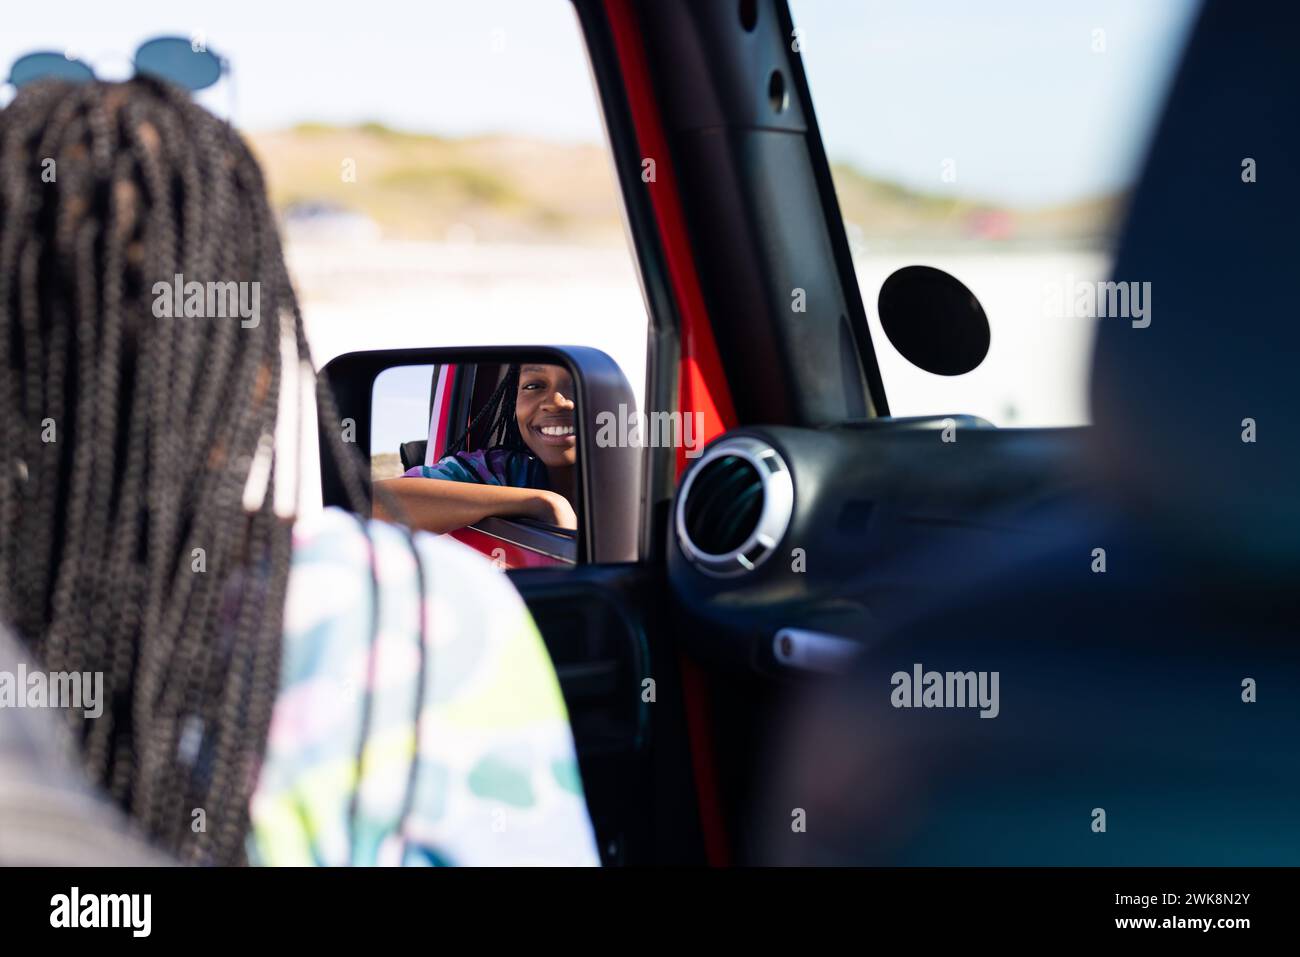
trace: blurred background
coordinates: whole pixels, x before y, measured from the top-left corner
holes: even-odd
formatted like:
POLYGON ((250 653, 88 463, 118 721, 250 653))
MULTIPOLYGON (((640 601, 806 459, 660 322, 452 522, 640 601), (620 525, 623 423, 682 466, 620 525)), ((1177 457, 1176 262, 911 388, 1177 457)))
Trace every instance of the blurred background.
MULTIPOLYGON (((249 0, 190 8, 156 0, 112 4, 73 0, 58 10, 23 4, 6 10, 0 66, 34 50, 58 50, 83 58, 107 79, 129 77, 131 54, 144 39, 163 34, 189 37, 229 60, 230 74, 199 100, 243 129, 266 170, 317 364, 356 349, 510 343, 577 344, 601 348, 620 362, 640 401, 644 389, 646 316, 578 25, 568 0, 317 2, 309 11, 249 0)), ((975 6, 949 0, 844 3, 839 0, 790 0, 797 34, 852 247, 891 409, 897 415, 967 411, 1004 425, 1078 424, 1087 421, 1085 380, 1095 320, 1053 315, 1047 301, 1065 283, 1105 278, 1129 190, 1196 5, 1192 0, 1099 0, 1076 6, 1009 0, 975 6), (993 330, 989 358, 972 373, 947 379, 912 367, 890 347, 876 319, 880 283, 896 268, 916 263, 940 266, 964 282, 982 302, 993 330)))

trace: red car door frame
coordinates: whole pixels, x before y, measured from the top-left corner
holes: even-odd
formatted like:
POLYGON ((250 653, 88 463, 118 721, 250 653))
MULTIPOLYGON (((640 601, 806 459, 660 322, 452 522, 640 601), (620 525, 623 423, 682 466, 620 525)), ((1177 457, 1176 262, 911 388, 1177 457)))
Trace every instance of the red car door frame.
MULTIPOLYGON (((843 226, 785 0, 703 4, 677 0, 574 0, 598 89, 650 314, 647 407, 692 413, 707 442, 734 426, 754 423, 812 425, 889 413, 843 226), (792 319, 781 284, 795 274, 819 302, 816 314, 792 319), (770 186, 775 172, 813 203, 785 203, 770 186)), ((700 820, 709 863, 726 865, 733 857, 727 816, 734 807, 721 785, 709 677, 688 655, 681 655, 681 672, 700 820)), ((669 547, 666 516, 678 477, 687 464, 683 448, 673 458, 648 456, 644 481, 650 497, 645 519, 655 525, 646 557, 655 559, 669 547)))

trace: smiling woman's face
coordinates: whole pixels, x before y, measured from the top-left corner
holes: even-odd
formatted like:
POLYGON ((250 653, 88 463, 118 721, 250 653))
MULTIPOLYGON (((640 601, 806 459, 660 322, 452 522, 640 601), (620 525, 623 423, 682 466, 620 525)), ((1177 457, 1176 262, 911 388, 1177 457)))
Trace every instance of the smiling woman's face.
POLYGON ((563 366, 544 364, 526 364, 521 367, 519 389, 516 399, 516 416, 520 433, 528 447, 547 466, 553 468, 572 467, 577 461, 572 376, 563 366))

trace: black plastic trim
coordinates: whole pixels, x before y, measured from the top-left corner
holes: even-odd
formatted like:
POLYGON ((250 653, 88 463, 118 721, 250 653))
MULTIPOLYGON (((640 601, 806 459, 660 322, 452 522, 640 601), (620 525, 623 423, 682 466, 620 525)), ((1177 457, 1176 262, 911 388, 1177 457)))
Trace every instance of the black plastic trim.
POLYGON ((482 533, 528 550, 571 564, 576 564, 578 552, 576 536, 554 527, 522 520, 514 520, 497 517, 489 517, 469 527, 482 533))
POLYGON ((694 3, 687 0, 638 0, 637 7, 691 236, 696 267, 739 422, 812 426, 885 413, 887 406, 864 309, 800 59, 789 48, 790 15, 783 0, 760 0, 754 30, 744 30, 735 3, 694 3), (776 112, 767 93, 773 70, 788 78, 786 107, 776 112))

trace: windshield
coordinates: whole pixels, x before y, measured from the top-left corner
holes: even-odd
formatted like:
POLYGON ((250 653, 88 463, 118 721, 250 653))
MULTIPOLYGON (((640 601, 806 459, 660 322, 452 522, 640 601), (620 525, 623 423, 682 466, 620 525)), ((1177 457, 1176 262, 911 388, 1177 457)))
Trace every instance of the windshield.
POLYGON ((1096 320, 1075 292, 1107 278, 1124 209, 1198 3, 1188 0, 1100 0, 1084 7, 1014 0, 976 5, 953 0, 843 4, 838 0, 790 0, 797 47, 802 56, 852 251, 891 415, 973 413, 1000 425, 1044 426, 1082 424, 1088 420, 1086 381, 1096 320), (882 331, 877 306, 881 284, 899 268, 919 264, 945 269, 973 291, 987 314, 992 335, 988 355, 978 368, 959 377, 930 374, 906 362, 882 331))
POLYGON ((42 5, 12 4, 0 35, 0 106, 14 93, 2 82, 19 59, 36 51, 59 51, 56 61, 85 63, 100 79, 126 80, 143 41, 172 36, 220 56, 226 68, 218 83, 195 94, 198 102, 235 125, 247 139, 265 173, 316 364, 361 349, 526 343, 581 344, 599 348, 617 360, 639 399, 644 382, 646 313, 624 233, 622 210, 576 14, 568 0, 371 0, 362 6, 339 0, 300 4, 234 0, 193 10, 160 0, 123 5, 71 0, 54 17, 42 5))

